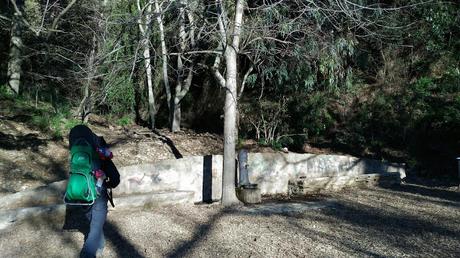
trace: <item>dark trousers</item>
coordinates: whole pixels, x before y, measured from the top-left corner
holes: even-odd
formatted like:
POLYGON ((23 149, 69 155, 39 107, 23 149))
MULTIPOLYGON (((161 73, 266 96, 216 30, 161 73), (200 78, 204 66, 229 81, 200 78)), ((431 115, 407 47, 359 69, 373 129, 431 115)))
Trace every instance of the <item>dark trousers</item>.
POLYGON ((103 227, 106 220, 107 214, 107 200, 108 202, 107 195, 105 188, 90 209, 86 210, 85 216, 89 222, 89 231, 79 257, 96 257, 96 252, 102 252, 105 242, 103 231, 103 227))

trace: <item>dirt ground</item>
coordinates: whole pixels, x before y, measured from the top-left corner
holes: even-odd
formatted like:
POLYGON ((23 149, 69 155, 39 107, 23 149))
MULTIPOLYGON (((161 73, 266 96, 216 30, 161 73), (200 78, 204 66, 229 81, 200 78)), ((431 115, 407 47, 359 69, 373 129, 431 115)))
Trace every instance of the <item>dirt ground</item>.
MULTIPOLYGON (((161 207, 150 210, 126 211, 110 211, 105 227, 106 241, 103 257, 368 257, 460 257, 460 195, 454 191, 430 188, 412 184, 405 184, 399 187, 390 189, 352 189, 336 193, 329 193, 293 201, 278 201, 268 200, 262 205, 225 209, 217 204, 161 207)), ((17 224, 0 233, 0 252, 2 257, 77 257, 83 242, 83 234, 79 232, 62 230, 63 220, 49 217, 31 219, 17 224)))

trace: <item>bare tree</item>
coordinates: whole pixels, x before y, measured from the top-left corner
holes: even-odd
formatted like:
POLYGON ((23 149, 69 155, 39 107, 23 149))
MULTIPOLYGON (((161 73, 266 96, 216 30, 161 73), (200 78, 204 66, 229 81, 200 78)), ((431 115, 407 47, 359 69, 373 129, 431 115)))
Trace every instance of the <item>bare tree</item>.
MULTIPOLYGON (((195 14, 200 7, 198 1, 180 0, 171 2, 167 1, 161 2, 155 0, 155 9, 159 32, 162 57, 162 68, 163 78, 166 94, 166 98, 169 110, 169 115, 170 129, 173 133, 179 131, 181 127, 181 101, 189 91, 193 79, 195 62, 195 55, 189 51, 195 48, 196 42, 201 35, 196 33, 198 27, 195 21, 195 14), (169 26, 178 27, 178 30, 172 30, 170 37, 178 39, 177 44, 171 43, 170 48, 177 51, 170 54, 166 44, 168 39, 165 31, 165 27, 169 26), (177 23, 173 21, 169 24, 165 24, 164 19, 165 13, 169 11, 174 14, 177 10, 177 23), (172 91, 169 84, 168 69, 172 69, 172 74, 175 74, 175 86, 172 91), (176 63, 171 61, 171 55, 176 57, 176 63), (163 6, 164 2, 168 4, 165 8, 163 6), (170 8, 171 5, 175 8, 170 8)), ((203 31, 203 25, 200 31, 203 31)))
POLYGON ((171 91, 169 83, 168 70, 168 59, 169 61, 168 54, 168 50, 166 46, 166 42, 165 35, 163 20, 163 9, 159 3, 158 0, 155 0, 155 10, 156 18, 159 28, 160 39, 161 47, 162 65, 163 83, 165 88, 166 96, 167 103, 170 114, 171 112, 171 91))
POLYGON ((21 66, 22 62, 22 58, 21 54, 23 46, 22 37, 22 33, 23 27, 21 18, 24 2, 19 0, 17 3, 13 1, 16 8, 13 15, 11 31, 10 48, 8 67, 8 85, 14 94, 19 94, 20 86, 20 82, 22 71, 21 66))
POLYGON ((189 48, 194 49, 196 40, 194 15, 192 11, 195 7, 186 0, 179 0, 179 52, 177 56, 177 78, 172 105, 171 130, 172 132, 176 132, 180 130, 181 116, 181 102, 182 100, 188 92, 192 83, 193 78, 195 61, 193 57, 186 58, 185 53, 189 48), (186 22, 188 22, 188 26, 186 26, 186 22))
POLYGON ((87 61, 86 77, 84 89, 84 95, 76 114, 80 115, 83 121, 87 122, 93 107, 90 88, 93 80, 93 78, 96 73, 95 61, 97 48, 97 37, 94 32, 92 42, 92 47, 88 56, 87 61))
MULTIPOLYGON (((24 0, 10 0, 9 2, 13 8, 13 17, 11 20, 11 32, 10 49, 8 67, 8 86, 14 94, 19 94, 20 90, 21 77, 22 73, 22 52, 23 46, 22 35, 25 29, 32 31, 38 37, 44 30, 49 34, 57 31, 58 24, 61 19, 72 7, 77 1, 73 0, 55 16, 51 25, 47 28, 44 27, 44 23, 46 12, 43 12, 40 26, 34 26, 31 22, 27 20, 24 14, 24 0)), ((47 10, 47 6, 43 9, 47 10)))
POLYGON ((143 49, 143 54, 145 71, 148 90, 149 113, 151 125, 150 123, 151 129, 155 128, 155 119, 156 113, 155 100, 153 90, 153 84, 150 48, 151 23, 152 21, 152 8, 153 0, 150 0, 141 8, 140 0, 137 0, 137 5, 140 16, 138 20, 138 23, 142 38, 141 39, 141 45, 143 49))

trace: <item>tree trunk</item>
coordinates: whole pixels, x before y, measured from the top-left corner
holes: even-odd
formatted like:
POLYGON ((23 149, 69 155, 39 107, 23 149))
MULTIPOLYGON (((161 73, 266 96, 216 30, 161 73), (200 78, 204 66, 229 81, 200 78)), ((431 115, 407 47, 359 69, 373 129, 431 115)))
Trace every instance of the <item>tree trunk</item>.
POLYGON ((95 62, 96 49, 97 45, 97 39, 95 34, 93 37, 93 45, 89 58, 88 65, 87 80, 85 88, 85 94, 86 104, 84 107, 84 122, 88 122, 88 120, 93 108, 93 100, 91 96, 91 87, 93 80, 93 78, 96 73, 96 67, 94 66, 95 62))
MULTIPOLYGON (((179 16, 180 24, 179 29, 180 53, 177 59, 177 83, 175 88, 174 97, 170 111, 172 111, 171 116, 171 131, 174 132, 180 131, 181 123, 181 101, 188 92, 192 82, 194 65, 193 58, 188 71, 187 75, 184 80, 184 75, 186 70, 184 67, 183 59, 183 55, 186 51, 187 39, 187 33, 185 27, 186 22, 185 17, 186 10, 189 6, 187 0, 180 0, 179 5, 179 16)), ((195 37, 193 28, 194 24, 193 16, 189 10, 188 15, 190 26, 191 26, 188 33, 190 40, 190 46, 193 48, 195 45, 194 37, 195 37)))
POLYGON ((171 117, 171 90, 169 85, 168 70, 168 52, 166 47, 164 30, 162 16, 162 10, 159 5, 157 0, 155 0, 155 10, 157 21, 159 26, 160 40, 161 44, 162 64, 163 81, 166 93, 167 99, 167 104, 169 109, 170 115, 171 117))
POLYGON ((236 169, 235 165, 236 129, 236 89, 237 63, 236 52, 233 48, 229 47, 226 52, 226 65, 227 69, 226 74, 226 89, 224 115, 224 150, 223 159, 224 159, 223 170, 222 204, 226 206, 240 203, 236 197, 235 186, 235 177, 236 169))
POLYGON ((180 131, 181 113, 181 111, 179 95, 182 90, 182 78, 181 74, 183 71, 183 67, 181 57, 179 54, 178 59, 178 73, 179 73, 177 82, 176 84, 174 97, 173 102, 171 107, 172 111, 171 116, 171 130, 172 132, 176 132, 180 131))
MULTIPOLYGON (((22 40, 22 28, 21 24, 22 22, 19 13, 15 13, 12 20, 11 35, 10 48, 7 74, 8 78, 8 85, 11 91, 15 94, 19 94, 20 88, 20 83, 22 71, 21 64, 22 66, 22 49, 23 45, 22 40)), ((19 10, 23 10, 23 1, 17 1, 17 5, 19 10)))
MULTIPOLYGON (((155 100, 153 91, 152 72, 150 52, 150 31, 152 12, 152 1, 149 1, 145 10, 146 13, 145 18, 145 23, 143 22, 144 20, 142 17, 139 20, 139 28, 142 35, 141 44, 143 48, 143 54, 145 70, 148 90, 148 96, 150 124, 151 129, 155 128, 155 117, 156 113, 155 100)), ((138 0, 138 8, 140 12, 141 10, 140 5, 138 0)))
POLYGON ((190 88, 192 82, 193 76, 193 64, 192 64, 188 73, 186 80, 182 83, 182 78, 180 75, 176 88, 176 93, 174 97, 173 107, 172 126, 172 132, 175 132, 180 131, 181 125, 181 102, 182 100, 188 92, 190 88))
POLYGON ((148 39, 142 39, 142 44, 144 48, 143 54, 146 73, 146 77, 148 90, 148 97, 149 109, 150 123, 151 121, 150 127, 151 129, 155 128, 155 101, 153 92, 152 73, 151 63, 150 56, 150 52, 149 43, 148 39))
POLYGON ((172 125, 171 130, 172 132, 176 132, 180 131, 181 115, 181 111, 180 102, 178 97, 177 94, 174 98, 174 105, 172 120, 172 125))
POLYGON ((235 177, 236 173, 235 160, 236 157, 235 152, 237 132, 236 121, 237 93, 237 79, 238 73, 237 62, 237 58, 243 13, 243 0, 238 0, 236 4, 235 11, 234 24, 231 36, 232 41, 227 45, 225 53, 226 69, 226 91, 224 115, 224 155, 222 201, 222 205, 227 206, 234 205, 240 203, 236 196, 235 185, 235 177))

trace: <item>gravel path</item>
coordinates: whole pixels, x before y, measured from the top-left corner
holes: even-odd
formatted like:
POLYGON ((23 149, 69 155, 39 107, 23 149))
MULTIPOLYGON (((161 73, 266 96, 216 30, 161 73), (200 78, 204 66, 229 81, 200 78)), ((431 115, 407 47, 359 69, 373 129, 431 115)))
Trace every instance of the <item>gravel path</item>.
MULTIPOLYGON (((404 185, 393 189, 350 190, 337 193, 331 193, 307 199, 287 202, 267 202, 262 205, 225 209, 217 204, 164 207, 140 211, 110 211, 105 230, 107 242, 103 257, 219 257, 309 257, 313 256, 348 257, 460 257, 460 196, 458 192, 441 189, 428 188, 416 185, 404 185)), ((62 230, 62 218, 38 218, 19 223, 0 233, 0 257, 76 257, 83 241, 83 233, 62 230)))

